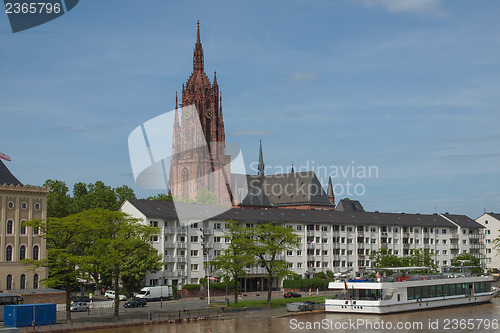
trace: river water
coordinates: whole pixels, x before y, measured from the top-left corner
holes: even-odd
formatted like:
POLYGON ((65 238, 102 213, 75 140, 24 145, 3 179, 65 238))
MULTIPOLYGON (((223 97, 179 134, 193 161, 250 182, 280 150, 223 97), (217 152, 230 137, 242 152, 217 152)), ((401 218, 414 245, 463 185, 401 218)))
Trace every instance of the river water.
POLYGON ((500 299, 496 298, 492 303, 480 305, 385 315, 381 316, 375 315, 357 315, 326 313, 316 313, 305 315, 295 315, 277 318, 267 318, 264 310, 262 316, 249 317, 223 320, 211 320, 159 325, 91 331, 95 333, 108 333, 112 332, 129 333, 196 333, 200 332, 221 333, 270 333, 293 332, 355 332, 359 331, 366 332, 443 332, 500 332, 500 299))

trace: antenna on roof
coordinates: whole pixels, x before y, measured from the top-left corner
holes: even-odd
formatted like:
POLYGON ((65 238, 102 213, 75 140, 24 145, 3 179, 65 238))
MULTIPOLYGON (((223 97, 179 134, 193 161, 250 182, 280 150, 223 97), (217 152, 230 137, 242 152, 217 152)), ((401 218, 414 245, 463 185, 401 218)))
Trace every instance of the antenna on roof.
POLYGON ((435 214, 437 214, 437 206, 434 206, 435 214))
POLYGON ((7 155, 3 153, 0 152, 0 158, 1 158, 7 161, 11 161, 11 158, 7 155))

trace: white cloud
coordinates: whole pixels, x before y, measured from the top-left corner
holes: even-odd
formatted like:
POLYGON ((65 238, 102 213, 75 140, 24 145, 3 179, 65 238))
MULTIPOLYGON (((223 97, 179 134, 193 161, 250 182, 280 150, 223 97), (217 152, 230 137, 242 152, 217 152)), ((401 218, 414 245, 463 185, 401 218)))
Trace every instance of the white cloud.
POLYGON ((392 13, 409 13, 427 16, 442 16, 446 14, 446 12, 442 7, 441 0, 362 0, 366 7, 381 7, 392 13))

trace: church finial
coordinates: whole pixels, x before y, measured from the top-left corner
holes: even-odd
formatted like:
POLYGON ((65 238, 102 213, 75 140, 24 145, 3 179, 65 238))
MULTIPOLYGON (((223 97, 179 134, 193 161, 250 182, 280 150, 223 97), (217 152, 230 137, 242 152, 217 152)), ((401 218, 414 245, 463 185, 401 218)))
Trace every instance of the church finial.
POLYGON ((200 43, 200 30, 199 19, 197 22, 197 43, 200 43))
POLYGON ((294 165, 292 160, 291 173, 292 173, 296 172, 294 170, 294 165))
POLYGON ((178 95, 176 90, 176 98, 175 105, 175 109, 177 109, 179 104, 178 103, 178 95))
POLYGON ((335 204, 335 198, 334 196, 332 183, 331 176, 329 176, 328 187, 327 192, 327 196, 330 201, 334 206, 335 204))
POLYGON ((204 62, 203 51, 201 42, 200 33, 199 21, 198 20, 197 35, 197 41, 196 41, 194 53, 193 58, 193 71, 199 70, 203 71, 204 69, 204 62))
POLYGON ((260 140, 259 156, 258 171, 258 176, 264 176, 265 172, 265 168, 263 160, 262 144, 262 140, 260 140))

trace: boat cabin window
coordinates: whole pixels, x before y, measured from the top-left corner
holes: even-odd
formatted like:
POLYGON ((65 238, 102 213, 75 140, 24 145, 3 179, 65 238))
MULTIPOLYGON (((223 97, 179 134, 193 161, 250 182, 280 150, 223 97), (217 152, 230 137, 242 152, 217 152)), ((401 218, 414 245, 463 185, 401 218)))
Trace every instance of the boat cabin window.
MULTIPOLYGON (((456 284, 427 286, 417 287, 411 287, 407 288, 408 300, 428 298, 449 296, 462 295, 470 295, 471 290, 471 286, 467 283, 458 283, 456 284)), ((487 292, 491 291, 491 281, 485 281, 483 282, 478 282, 474 283, 474 292, 476 293, 487 292)))
POLYGON ((379 289, 349 289, 347 293, 340 292, 337 296, 338 299, 343 299, 364 300, 380 300, 382 297, 382 291, 379 289))

